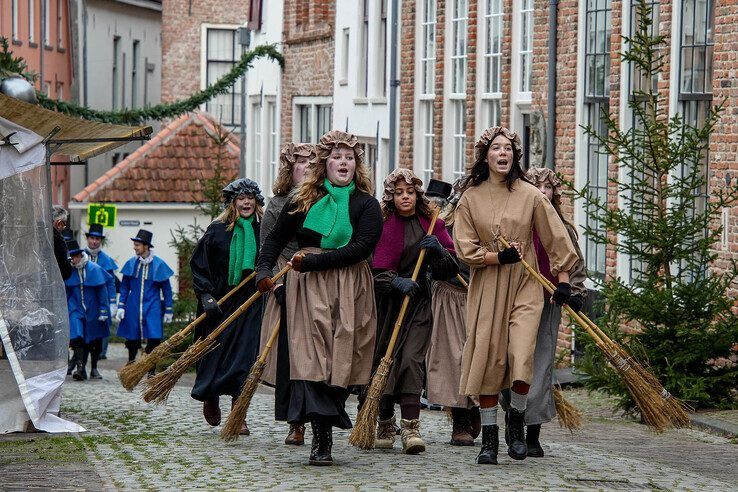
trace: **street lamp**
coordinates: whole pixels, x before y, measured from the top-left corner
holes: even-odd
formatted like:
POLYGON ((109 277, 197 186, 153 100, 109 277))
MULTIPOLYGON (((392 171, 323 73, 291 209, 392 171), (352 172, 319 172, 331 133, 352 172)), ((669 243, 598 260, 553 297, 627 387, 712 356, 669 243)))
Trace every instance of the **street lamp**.
MULTIPOLYGON (((239 157, 240 169, 239 176, 245 178, 247 174, 246 165, 246 103, 247 81, 247 70, 243 75, 241 81, 241 89, 240 122, 239 157)), ((250 37, 251 29, 245 26, 237 28, 238 43, 241 47, 241 55, 243 55, 250 45, 250 37)))

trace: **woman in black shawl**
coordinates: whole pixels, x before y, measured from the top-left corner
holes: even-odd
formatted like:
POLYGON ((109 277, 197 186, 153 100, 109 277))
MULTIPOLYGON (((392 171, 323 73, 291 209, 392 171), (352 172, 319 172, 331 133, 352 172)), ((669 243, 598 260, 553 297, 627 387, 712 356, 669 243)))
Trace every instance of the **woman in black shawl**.
MULTIPOLYGON (((210 224, 194 250, 190 263, 193 280, 193 289, 198 299, 198 315, 205 311, 209 317, 195 329, 195 338, 203 338, 213 331, 228 315, 234 311, 256 291, 254 281, 249 282, 220 307, 217 302, 254 270, 259 244, 259 227, 264 200, 258 185, 250 179, 237 179, 223 189, 223 196, 226 207, 224 212, 210 224)), ((219 336, 217 348, 206 355, 196 366, 196 380, 190 396, 203 402, 203 415, 210 426, 219 426, 221 419, 219 397, 223 395, 231 396, 233 405, 258 354, 261 317, 261 303, 256 303, 234 321, 232 325, 219 336)), ((244 421, 241 431, 241 435, 249 435, 248 427, 244 421)))

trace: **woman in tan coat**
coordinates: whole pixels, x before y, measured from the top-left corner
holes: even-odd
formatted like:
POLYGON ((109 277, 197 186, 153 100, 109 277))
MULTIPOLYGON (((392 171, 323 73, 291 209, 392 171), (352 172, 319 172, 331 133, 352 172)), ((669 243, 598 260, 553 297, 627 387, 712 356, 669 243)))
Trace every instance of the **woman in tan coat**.
POLYGON ((461 395, 479 395, 480 400, 483 440, 477 464, 497 464, 498 437, 497 410, 500 390, 511 387, 510 433, 509 456, 515 459, 525 459, 527 451, 523 428, 528 391, 532 382, 533 364, 537 333, 544 300, 540 284, 519 264, 522 257, 531 265, 537 265, 531 232, 535 228, 550 257, 550 270, 559 283, 551 301, 560 305, 568 301, 571 294, 568 272, 572 269, 578 258, 564 225, 551 204, 539 190, 525 179, 520 163, 522 152, 519 135, 505 128, 494 127, 486 130, 476 145, 476 158, 456 211, 454 237, 458 258, 470 266, 471 273, 467 304, 467 339, 462 357, 461 395), (512 246, 506 249, 498 240, 503 236, 512 246))

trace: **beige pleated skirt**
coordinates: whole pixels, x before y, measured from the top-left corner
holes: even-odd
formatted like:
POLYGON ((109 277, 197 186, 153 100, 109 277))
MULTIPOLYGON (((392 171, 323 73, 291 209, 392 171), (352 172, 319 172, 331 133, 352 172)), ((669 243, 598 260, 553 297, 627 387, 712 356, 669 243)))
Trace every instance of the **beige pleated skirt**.
MULTIPOLYGON (((291 271, 287 274, 286 282, 288 305, 287 321, 290 359, 290 379, 323 382, 331 386, 344 387, 367 384, 370 380, 376 333, 376 309, 371 270, 367 261, 346 267, 322 271, 302 273, 291 271)), ((307 248, 301 251, 309 254, 322 252, 321 248, 307 248)))
MULTIPOLYGON (((270 336, 280 316, 280 307, 274 295, 268 294, 263 313, 262 319, 259 355, 263 351, 270 336)), ((277 338, 273 344, 262 377, 262 381, 272 385, 276 385, 276 374, 278 346, 279 339, 277 338)), ((277 271, 281 270, 289 260, 281 256, 277 259, 277 271)), ((276 283, 282 284, 281 279, 276 283)))
POLYGON ((427 379, 427 398, 430 403, 448 407, 469 408, 474 405, 472 398, 458 393, 461 376, 461 362, 464 344, 466 340, 466 308, 467 294, 465 288, 456 286, 447 282, 435 282, 433 286, 431 306, 433 315, 433 328, 430 346, 426 357, 427 379))

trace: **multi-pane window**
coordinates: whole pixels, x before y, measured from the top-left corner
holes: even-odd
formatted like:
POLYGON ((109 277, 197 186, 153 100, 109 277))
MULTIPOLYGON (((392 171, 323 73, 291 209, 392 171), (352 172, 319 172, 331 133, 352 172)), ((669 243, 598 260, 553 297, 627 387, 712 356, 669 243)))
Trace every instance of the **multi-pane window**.
POLYGON ((481 118, 480 123, 483 128, 499 125, 501 120, 501 78, 503 19, 502 0, 485 0, 483 4, 482 17, 482 29, 483 33, 482 50, 482 82, 481 105, 481 118))
POLYGON ((28 17, 29 39, 29 43, 35 43, 35 4, 36 0, 28 0, 28 17))
MULTIPOLYGON (((533 0, 522 0, 520 14, 520 47, 519 51, 520 55, 520 92, 530 92, 532 83, 532 57, 533 35, 533 0)), ((594 1, 599 0, 589 0, 590 5, 594 1)))
POLYGON ((467 33, 468 15, 467 0, 453 0, 451 22, 452 29, 451 64, 452 75, 451 88, 452 93, 465 95, 466 89, 467 53, 467 33))
POLYGON ((364 157, 364 162, 369 172, 370 177, 374 182, 376 179, 376 172, 378 157, 378 150, 376 144, 368 143, 363 143, 364 157))
POLYGON ((332 104, 321 104, 315 103, 313 104, 296 104, 296 110, 297 124, 296 133, 300 138, 299 142, 306 143, 317 143, 320 137, 331 129, 332 121, 332 104))
MULTIPOLYGON (((585 80, 584 103, 585 124, 599 135, 607 135, 607 116, 609 112, 610 74, 611 0, 588 0, 586 10, 585 53, 585 80)), ((608 156, 596 137, 586 135, 586 181, 590 188, 590 192, 602 202, 607 201, 608 175, 608 156)), ((585 256, 587 269, 596 277, 604 278, 606 256, 604 244, 598 244, 590 237, 585 237, 585 256)), ((601 223, 589 214, 595 212, 587 209, 587 226, 599 233, 604 232, 601 223)))
POLYGON ((370 0, 362 0, 361 23, 361 30, 359 40, 360 58, 358 78, 358 96, 363 97, 368 97, 369 79, 369 19, 370 15, 369 4, 370 0))
MULTIPOLYGON (((703 126, 708 115, 713 99, 713 88, 714 14, 714 0, 683 0, 682 5, 680 52, 679 110, 686 125, 699 128, 703 126)), ((704 212, 708 198, 708 190, 706 182, 702 189, 695 190, 695 194, 698 198, 695 213, 704 212)), ((704 176, 708 175, 708 156, 706 151, 699 165, 704 176)), ((682 177, 689 174, 688 163, 681 168, 682 177)))
POLYGON ((433 100, 421 100, 419 103, 419 120, 421 128, 421 132, 422 138, 419 159, 419 166, 421 173, 421 177, 426 184, 434 176, 433 161, 433 150, 435 138, 433 116, 433 100))
POLYGON ((271 101, 267 103, 267 113, 269 129, 269 171, 268 182, 270 183, 274 181, 277 175, 279 160, 279 145, 278 134, 279 116, 276 109, 276 102, 271 101))
POLYGON ((19 26, 19 0, 12 0, 11 5, 11 19, 12 40, 18 40, 19 38, 18 34, 19 26))
POLYGON ((342 42, 341 65, 340 73, 341 75, 340 83, 346 83, 348 78, 349 57, 350 37, 350 32, 349 28, 343 29, 342 42))
POLYGON ((421 94, 434 95, 436 51, 436 0, 424 0, 423 5, 423 11, 421 28, 422 34, 421 59, 420 57, 421 73, 421 94))
POLYGON ((452 100, 453 136, 453 180, 463 177, 465 173, 465 158, 466 136, 466 101, 462 99, 452 100))
POLYGON ((435 138, 434 123, 435 75, 436 53, 436 16, 437 0, 423 0, 420 6, 423 10, 419 13, 420 21, 420 33, 418 50, 419 56, 418 112, 418 119, 420 140, 416 162, 418 166, 416 170, 426 184, 434 176, 433 165, 433 151, 435 138))
POLYGON ((378 59, 377 76, 378 93, 385 97, 387 86, 387 33, 387 20, 388 0, 380 0, 381 4, 379 41, 380 45, 380 49, 379 52, 383 55, 378 59))
POLYGON ((121 106, 120 94, 121 90, 120 78, 122 74, 122 71, 120 67, 121 47, 121 37, 115 36, 113 40, 113 49, 112 72, 112 109, 119 109, 121 106))
MULTIPOLYGON (((237 29, 212 28, 214 29, 207 29, 205 50, 206 54, 206 73, 205 82, 206 86, 210 86, 231 70, 234 65, 239 59, 237 48, 237 29)), ((240 126, 240 90, 242 77, 224 94, 219 94, 206 103, 206 111, 212 115, 224 125, 232 130, 240 126)))
POLYGON ((134 40, 132 45, 131 64, 131 108, 136 108, 138 103, 138 96, 139 92, 138 88, 139 82, 139 66, 140 62, 139 57, 139 49, 140 43, 138 40, 134 40))
POLYGON ((252 105, 252 143, 255 171, 257 176, 261 176, 262 172, 263 156, 262 122, 262 106, 260 101, 252 105))
MULTIPOLYGON (((630 63, 628 69, 629 104, 637 104, 645 109, 649 94, 656 94, 657 90, 658 79, 657 75, 651 75, 639 69, 635 63, 630 63)), ((648 35, 652 38, 658 36, 659 32, 660 7, 659 0, 651 0, 645 3, 648 9, 650 24, 648 35)), ((638 33, 643 13, 640 0, 630 0, 630 26, 629 37, 634 38, 638 33)), ((645 265, 642 260, 629 256, 627 260, 627 279, 630 283, 641 276, 645 265)), ((630 118, 630 126, 634 134, 634 138, 638 139, 643 129, 643 122, 636 111, 629 108, 630 118)), ((630 186, 637 186, 644 178, 644 173, 636 173, 632 164, 628 171, 628 178, 630 186)), ((645 208, 639 202, 629 201, 631 215, 642 218, 646 212, 645 208)))

